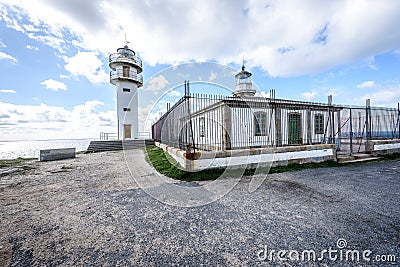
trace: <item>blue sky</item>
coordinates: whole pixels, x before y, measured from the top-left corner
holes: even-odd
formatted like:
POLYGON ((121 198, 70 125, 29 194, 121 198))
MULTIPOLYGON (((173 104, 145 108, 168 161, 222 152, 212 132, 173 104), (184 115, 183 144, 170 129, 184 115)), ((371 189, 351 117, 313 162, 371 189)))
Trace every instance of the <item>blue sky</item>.
MULTIPOLYGON (((253 81, 261 94, 276 88, 277 97, 298 100, 326 102, 329 94, 333 95, 335 103, 342 104, 364 105, 366 97, 371 99, 373 105, 395 107, 400 99, 400 1, 394 0, 371 1, 365 0, 309 1, 231 1, 227 0, 213 1, 141 1, 103 0, 99 1, 27 0, 0 0, 0 141, 69 138, 97 138, 101 131, 116 132, 116 105, 114 88, 109 82, 108 55, 122 45, 126 34, 132 47, 142 58, 145 84, 139 92, 139 109, 141 126, 144 131, 146 117, 153 121, 166 107, 166 103, 175 101, 181 97, 183 80, 211 82, 222 84, 233 89, 235 83, 234 74, 245 56, 247 69, 253 73, 253 81), (169 91, 168 95, 160 99, 163 94, 169 91)), ((209 85, 192 87, 198 92, 210 92, 216 89, 209 85)))

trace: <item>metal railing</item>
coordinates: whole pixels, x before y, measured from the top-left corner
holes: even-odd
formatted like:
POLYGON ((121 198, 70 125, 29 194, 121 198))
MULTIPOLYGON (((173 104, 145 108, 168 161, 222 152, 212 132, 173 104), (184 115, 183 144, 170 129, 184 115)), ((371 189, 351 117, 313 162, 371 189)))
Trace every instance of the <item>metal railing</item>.
POLYGON ((109 56, 109 62, 110 64, 119 63, 127 63, 132 64, 138 67, 140 67, 141 70, 142 68, 142 60, 138 56, 132 55, 127 55, 119 53, 114 53, 109 56))
POLYGON ((400 107, 396 108, 372 107, 353 107, 320 103, 293 101, 281 99, 256 97, 246 98, 215 96, 211 95, 188 94, 183 97, 156 122, 152 126, 152 137, 156 141, 191 152, 196 150, 217 151, 257 147, 274 147, 319 144, 336 144, 337 150, 348 153, 368 151, 368 141, 374 139, 389 139, 400 138, 400 107))
POLYGON ((208 95, 191 94, 183 97, 158 120, 152 127, 152 135, 154 140, 168 145, 188 151, 203 150, 209 151, 213 150, 220 151, 256 147, 277 147, 293 145, 320 144, 335 143, 339 125, 336 119, 343 107, 329 104, 294 101, 272 98, 252 97, 248 98, 228 97, 208 95), (319 117, 319 125, 316 130, 316 117, 319 117))
POLYGON ((139 138, 143 139, 141 138, 150 139, 151 137, 151 133, 147 131, 145 132, 139 132, 138 135, 139 133, 139 138))
POLYGON ((115 71, 111 71, 110 74, 110 81, 114 82, 118 79, 125 79, 132 80, 139 83, 139 88, 143 83, 143 76, 140 74, 138 74, 134 71, 129 71, 129 73, 124 73, 124 71, 122 70, 119 70, 115 71))
POLYGON ((100 141, 115 140, 119 139, 118 138, 118 134, 116 133, 100 132, 100 141))
POLYGON ((369 151, 369 141, 374 140, 381 140, 400 139, 400 105, 398 108, 372 107, 367 103, 366 107, 354 106, 346 106, 341 113, 341 122, 338 135, 338 138, 340 142, 340 149, 341 153, 346 154, 360 153, 369 151))

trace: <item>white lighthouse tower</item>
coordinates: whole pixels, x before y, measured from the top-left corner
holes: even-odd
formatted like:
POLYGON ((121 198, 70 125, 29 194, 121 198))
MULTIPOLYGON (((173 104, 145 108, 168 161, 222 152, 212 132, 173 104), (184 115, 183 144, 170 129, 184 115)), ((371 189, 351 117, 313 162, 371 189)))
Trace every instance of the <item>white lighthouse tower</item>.
POLYGON ((110 75, 110 82, 116 86, 117 100, 118 133, 118 140, 135 139, 139 138, 138 123, 138 98, 137 89, 143 85, 143 78, 141 74, 142 70, 142 60, 137 56, 133 50, 128 47, 128 42, 127 40, 125 46, 117 49, 117 53, 111 54, 109 58, 109 66, 111 70, 110 75))

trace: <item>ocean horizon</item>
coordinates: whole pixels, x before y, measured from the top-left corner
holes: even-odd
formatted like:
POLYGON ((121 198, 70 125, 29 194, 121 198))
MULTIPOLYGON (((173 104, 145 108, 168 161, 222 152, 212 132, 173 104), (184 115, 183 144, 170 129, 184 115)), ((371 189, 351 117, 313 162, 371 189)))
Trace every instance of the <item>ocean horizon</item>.
POLYGON ((90 141, 97 140, 99 138, 88 138, 84 139, 63 139, 41 140, 32 140, 4 141, 0 141, 0 159, 30 158, 38 158, 39 156, 40 150, 48 149, 67 148, 76 148, 77 152, 86 150, 90 143, 90 141))

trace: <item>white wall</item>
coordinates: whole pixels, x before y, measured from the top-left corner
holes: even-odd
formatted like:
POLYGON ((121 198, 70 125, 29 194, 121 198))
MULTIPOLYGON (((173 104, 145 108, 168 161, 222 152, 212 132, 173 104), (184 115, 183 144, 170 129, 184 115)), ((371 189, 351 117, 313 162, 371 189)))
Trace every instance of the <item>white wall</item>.
POLYGON ((221 149, 222 145, 223 133, 223 128, 222 124, 223 118, 223 106, 217 106, 217 107, 203 113, 201 113, 192 117, 193 131, 194 139, 197 144, 201 147, 205 149, 221 149), (201 118, 204 118, 205 126, 204 136, 201 136, 200 129, 201 118), (216 148, 212 148, 211 145, 213 146, 216 145, 216 148))
MULTIPOLYGON (((259 108, 245 108, 229 107, 225 105, 221 105, 199 113, 192 116, 193 133, 195 141, 200 147, 217 150, 222 148, 224 126, 223 125, 225 116, 230 114, 230 119, 225 122, 231 122, 230 133, 231 148, 238 148, 252 146, 273 146, 275 143, 275 115, 273 109, 259 108), (254 115, 257 112, 266 112, 266 127, 267 135, 263 136, 255 136, 254 115), (200 118, 204 118, 206 127, 204 136, 200 136, 200 118), (224 112, 224 109, 229 109, 229 112, 224 112), (218 147, 213 148, 214 144, 218 147)), ((283 145, 289 145, 288 120, 289 113, 295 113, 300 114, 302 144, 308 144, 307 130, 308 130, 307 110, 293 110, 281 109, 281 137, 283 145)), ((324 111, 311 111, 310 125, 311 133, 311 139, 313 143, 323 143, 324 134, 315 134, 315 118, 316 114, 323 114, 324 118, 324 131, 327 130, 326 138, 329 138, 330 126, 326 127, 328 120, 328 112, 324 111)))
POLYGON ((210 168, 216 168, 228 166, 239 166, 251 164, 259 164, 277 162, 286 162, 297 159, 302 160, 305 162, 309 162, 313 161, 313 159, 317 162, 323 161, 322 159, 325 157, 329 157, 333 159, 335 155, 334 149, 323 149, 325 150, 320 150, 298 151, 288 152, 269 154, 247 155, 243 156, 236 156, 219 158, 205 159, 194 160, 192 166, 194 170, 198 170, 210 168))
POLYGON ((136 83, 123 80, 119 80, 116 85, 117 97, 117 113, 119 124, 119 138, 124 140, 124 124, 132 124, 131 134, 132 139, 139 137, 138 122, 138 102, 137 85, 136 83), (131 90, 130 92, 123 92, 123 88, 127 88, 131 90), (123 111, 124 108, 130 108, 130 111, 123 111))

